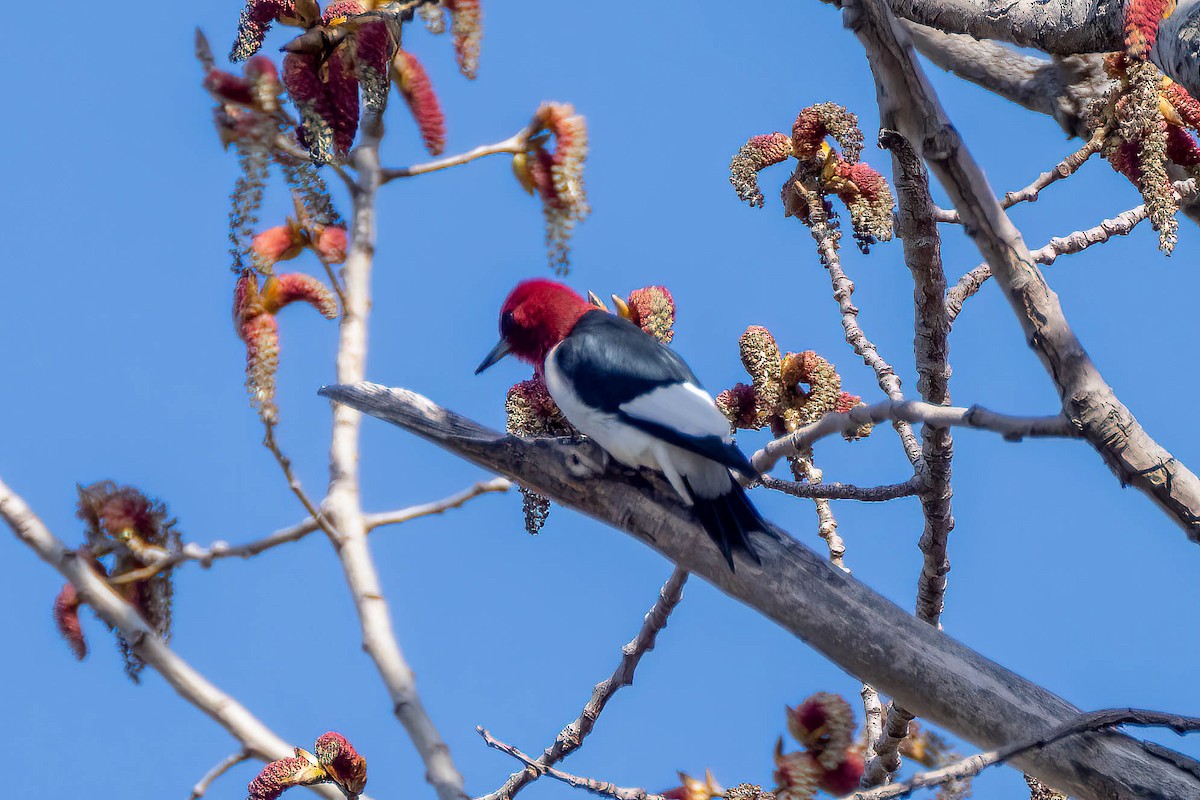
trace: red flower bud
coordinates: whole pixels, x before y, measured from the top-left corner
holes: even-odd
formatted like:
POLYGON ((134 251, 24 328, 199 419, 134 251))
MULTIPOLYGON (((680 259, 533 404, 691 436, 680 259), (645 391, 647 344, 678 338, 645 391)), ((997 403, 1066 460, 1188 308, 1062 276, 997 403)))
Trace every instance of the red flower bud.
POLYGON ((276 262, 293 259, 302 251, 306 238, 297 226, 289 224, 268 228, 254 237, 251 248, 255 267, 261 271, 268 272, 276 262))
POLYGON ((292 757, 268 763, 248 785, 248 800, 277 800, 284 791, 295 786, 309 786, 327 781, 327 776, 323 770, 303 756, 292 757))
POLYGON ((329 264, 339 264, 345 262, 347 247, 347 236, 344 228, 335 226, 327 226, 320 229, 315 246, 316 252, 323 261, 329 264))

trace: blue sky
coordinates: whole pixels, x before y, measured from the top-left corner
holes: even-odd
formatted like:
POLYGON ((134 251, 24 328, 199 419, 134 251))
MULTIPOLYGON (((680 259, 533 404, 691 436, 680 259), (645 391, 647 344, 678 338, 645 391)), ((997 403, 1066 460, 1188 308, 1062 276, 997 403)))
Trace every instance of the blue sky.
MULTIPOLYGON (((302 514, 265 449, 242 387, 242 347, 232 331, 225 230, 236 159, 217 145, 190 40, 199 24, 223 53, 234 32, 239 3, 160 4, 96 31, 92 17, 10 42, 12 62, 30 77, 10 88, 8 192, 4 193, 7 310, 0 324, 9 384, 0 401, 0 473, 65 541, 79 542, 74 485, 111 477, 165 499, 188 539, 246 541, 299 520, 302 514)), ((595 214, 577 230, 571 285, 605 295, 662 282, 679 303, 675 345, 714 392, 743 378, 735 340, 748 324, 766 324, 788 350, 814 349, 838 364, 848 390, 878 399, 874 378, 844 343, 829 285, 804 228, 783 217, 774 198, 785 167, 763 173, 767 209, 740 205, 726 180, 729 158, 749 135, 787 129, 801 106, 832 99, 859 113, 876 167, 874 90, 860 48, 828 5, 778 2, 731 15, 729 3, 662 1, 618 17, 621 7, 533 0, 487 4, 480 78, 468 83, 455 72, 450 42, 415 30, 406 43, 428 67, 448 115, 449 153, 508 137, 545 98, 572 102, 588 119, 591 150, 585 176, 595 214)), ((946 632, 1086 709, 1132 705, 1196 714, 1196 547, 1140 494, 1120 487, 1086 444, 1041 441, 1011 445, 985 433, 957 433, 946 632)), ((671 566, 621 533, 558 508, 539 537, 524 534, 518 494, 482 497, 458 512, 373 533, 372 544, 401 641, 425 701, 475 795, 494 790, 515 763, 481 744, 475 724, 531 752, 547 745, 611 670, 671 566)), ((369 793, 380 799, 427 794, 422 770, 365 655, 338 563, 318 535, 253 559, 178 571, 174 647, 286 739, 305 746, 326 729, 343 731, 370 761, 369 793)), ((369 377, 409 388, 499 428, 506 387, 526 374, 511 362, 476 379, 471 371, 495 341, 495 313, 517 280, 546 273, 540 211, 499 158, 387 186, 381 196, 369 377)), ((0 660, 8 725, 0 736, 13 794, 139 798, 179 796, 237 744, 149 672, 139 688, 124 679, 111 638, 85 613, 93 655, 78 665, 52 629, 49 608, 62 580, 11 537, 0 536, 9 576, 0 586, 8 656, 0 660)), ((860 684, 773 625, 694 578, 658 646, 608 709, 586 747, 564 765, 572 771, 658 791, 708 767, 725 783, 770 781, 772 743, 784 731, 783 706, 825 689, 855 699, 860 684)), ((1185 220, 1174 256, 1163 258, 1148 227, 1047 269, 1047 277, 1099 368, 1149 432, 1192 468, 1200 461, 1200 440, 1178 409, 1198 386, 1180 351, 1195 338, 1197 229, 1185 220)), ((970 300, 951 337, 952 398, 1013 413, 1053 413, 1057 395, 995 286, 970 300)), ((1053 123, 933 71, 949 113, 998 190, 1019 188, 1074 149, 1053 123)), ((304 309, 282 315, 281 440, 310 491, 324 486, 329 411, 314 390, 331 379, 337 326, 304 309)), ((881 505, 834 504, 854 575, 906 608, 911 607, 919 568, 920 504, 908 498, 881 505)), ((366 508, 380 511, 445 496, 484 474, 380 422, 367 421, 362 456, 366 508)), ((864 329, 913 392, 911 283, 898 242, 844 255, 864 329)), ((1097 161, 1012 214, 1031 246, 1114 215, 1140 202, 1125 180, 1097 161)), ((827 479, 870 485, 905 480, 907 461, 886 428, 864 442, 822 441, 816 454, 827 479)), ((765 513, 811 546, 821 547, 811 503, 754 493, 765 513)), ((383 158, 391 166, 426 160, 403 104, 394 103, 383 158)), ((1020 774, 998 768, 977 781, 978 800, 1019 797, 1020 774)), ((952 279, 980 262, 972 244, 950 231, 943 250, 952 279)), ((242 764, 209 793, 239 799, 257 767, 242 764)), ((283 191, 268 194, 263 224, 280 224, 289 208, 283 191)), ((543 779, 525 797, 563 797, 575 791, 543 779)), ((1197 741, 1157 738, 1199 756, 1197 741)))

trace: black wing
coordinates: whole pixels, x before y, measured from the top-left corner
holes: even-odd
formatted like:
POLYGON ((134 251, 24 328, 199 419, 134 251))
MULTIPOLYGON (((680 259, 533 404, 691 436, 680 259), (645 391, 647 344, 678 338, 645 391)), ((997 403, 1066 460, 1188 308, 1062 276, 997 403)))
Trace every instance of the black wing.
POLYGON ((599 311, 586 313, 554 352, 555 365, 572 386, 580 400, 589 406, 617 416, 624 422, 669 443, 710 459, 750 476, 758 475, 747 458, 736 446, 725 440, 724 422, 714 407, 715 432, 689 435, 672 426, 671 408, 663 408, 664 414, 658 419, 627 413, 622 406, 657 390, 687 384, 699 387, 699 382, 688 366, 677 354, 628 320, 599 311))

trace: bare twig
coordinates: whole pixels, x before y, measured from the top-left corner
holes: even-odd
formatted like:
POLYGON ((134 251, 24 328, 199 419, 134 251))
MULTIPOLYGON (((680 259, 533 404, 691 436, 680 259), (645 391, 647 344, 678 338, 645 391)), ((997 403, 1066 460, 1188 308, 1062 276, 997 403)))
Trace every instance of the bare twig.
POLYGON ((507 139, 497 143, 477 147, 467 152, 446 157, 429 162, 401 168, 383 169, 381 183, 385 184, 393 180, 420 175, 468 163, 477 159, 496 154, 516 154, 524 151, 530 134, 529 129, 524 129, 507 139))
MULTIPOLYGON (((827 544, 830 562, 839 569, 849 572, 844 562, 845 550, 844 541, 838 533, 837 521, 833 514, 831 504, 828 498, 814 496, 813 500, 818 520, 818 534, 827 544)), ((823 481, 823 473, 813 462, 811 449, 797 456, 792 460, 793 474, 804 479, 808 486, 819 486, 823 481)))
MULTIPOLYGON (((880 387, 891 401, 902 401, 901 382, 891 365, 881 357, 875 345, 866 337, 857 320, 859 310, 852 302, 854 285, 842 268, 837 246, 838 232, 829 224, 822 200, 814 197, 808 206, 808 224, 823 264, 829 272, 835 299, 839 306, 846 340, 863 360, 875 373, 880 387)), ((920 447, 909 423, 903 420, 895 420, 894 425, 906 454, 913 465, 920 465, 920 447)))
POLYGON ((876 424, 888 420, 901 420, 911 423, 924 423, 940 427, 967 427, 993 431, 1012 442, 1027 437, 1055 437, 1070 438, 1079 436, 1077 428, 1062 415, 1027 417, 998 414, 980 406, 962 407, 937 406, 919 401, 884 401, 870 406, 859 406, 846 413, 828 413, 820 419, 770 443, 755 453, 750 461, 761 472, 769 471, 781 458, 794 455, 818 440, 834 434, 846 432, 865 424, 876 424))
MULTIPOLYGON (((1001 208, 1007 209, 1022 202, 1037 202, 1041 191, 1053 183, 1071 176, 1093 155, 1099 152, 1103 140, 1103 136, 1096 136, 1089 140, 1080 148, 1068 156, 1049 171, 1041 173, 1032 183, 1022 189, 1007 192, 1000 201, 1001 208)), ((957 212, 952 211, 942 217, 939 221, 953 223, 962 223, 957 212)))
MULTIPOLYGON (((227 558, 248 558, 280 545, 297 541, 320 528, 312 517, 302 522, 259 539, 240 545, 231 545, 223 541, 217 541, 207 547, 192 543, 185 544, 181 550, 143 568, 125 572, 107 579, 112 586, 145 580, 163 571, 191 561, 199 562, 202 567, 209 568, 214 561, 227 558)), ((476 483, 475 485, 441 500, 396 510, 365 515, 368 531, 384 526, 404 523, 419 518, 443 513, 448 510, 460 507, 470 500, 486 493, 507 491, 512 483, 502 477, 476 483)))
POLYGON ((1126 708, 1084 713, 1044 734, 1026 739, 1006 747, 973 755, 940 769, 919 773, 906 781, 847 795, 843 800, 888 800, 905 797, 918 789, 932 787, 975 776, 985 768, 1004 762, 1028 751, 1045 747, 1070 736, 1086 732, 1105 730, 1121 725, 1132 725, 1148 727, 1166 727, 1181 735, 1186 733, 1200 731, 1200 719, 1167 713, 1139 709, 1126 708))
POLYGON ((611 676, 595 686, 591 697, 578 717, 561 731, 554 742, 532 765, 512 774, 500 788, 477 800, 509 800, 525 786, 542 775, 545 768, 551 767, 581 746, 585 737, 590 733, 607 703, 621 687, 632 684, 635 671, 643 655, 654 647, 658 633, 666 626, 669 616, 683 597, 682 590, 689 574, 678 566, 660 590, 658 598, 645 617, 643 624, 636 637, 623 647, 621 660, 611 676))
MULTIPOLYGON (((869 683, 864 683, 860 693, 864 710, 864 750, 863 755, 864 763, 868 765, 877 759, 876 743, 882 738, 883 707, 878 692, 869 683)), ((868 782, 865 773, 861 784, 865 789, 876 784, 868 782)))
MULTIPOLYGON (((1140 223, 1148 217, 1143 203, 1092 228, 1076 231, 1063 237, 1054 237, 1043 247, 1029 253, 1037 264, 1052 265, 1060 255, 1076 254, 1094 245, 1104 243, 1114 236, 1128 235, 1140 223)), ((965 301, 976 293, 992 275, 990 264, 984 262, 967 273, 948 291, 945 302, 946 312, 951 322, 958 316, 965 301)), ((1176 182, 1173 187, 1179 203, 1187 203, 1200 195, 1200 186, 1195 178, 1176 182)))
POLYGON ((765 474, 760 481, 765 488, 783 492, 796 497, 807 498, 821 498, 831 500, 852 500, 864 502, 880 502, 917 495, 919 484, 916 478, 900 483, 869 487, 863 487, 841 483, 825 483, 813 484, 784 480, 765 474))
POLYGON ((484 728, 478 726, 477 731, 484 739, 488 746, 501 751, 524 763, 529 770, 555 778, 576 788, 580 788, 601 796, 613 798, 617 800, 664 800, 662 796, 651 793, 639 788, 624 788, 608 782, 576 776, 541 764, 517 748, 495 738, 484 728))
POLYGON ((205 793, 213 782, 233 767, 253 757, 249 752, 243 750, 228 756, 211 769, 195 784, 188 800, 199 800, 205 793))
POLYGON ((472 499, 487 493, 506 492, 512 487, 512 483, 504 478, 493 478, 486 481, 481 481, 466 489, 441 500, 394 511, 369 514, 365 516, 365 526, 368 531, 372 531, 379 527, 407 522, 418 518, 441 514, 449 510, 459 508, 472 499))
POLYGON ((331 539, 336 541, 337 534, 312 501, 302 487, 292 468, 290 459, 286 457, 279 447, 274 435, 274 423, 264 420, 265 432, 263 445, 272 453, 280 467, 288 483, 288 487, 298 499, 311 518, 316 522, 317 526, 328 534, 331 539))
MULTIPOLYGON (((462 776, 455 767, 448 748, 428 715, 417 692, 414 676, 398 644, 379 577, 367 543, 368 523, 361 504, 359 473, 359 439, 361 416, 348 406, 334 405, 329 461, 330 481, 322 509, 336 535, 330 536, 340 559, 360 623, 364 648, 373 660, 389 694, 395 715, 405 728, 426 766, 426 779, 436 790, 440 800, 460 800, 466 797, 462 776)), ((340 381, 361 381, 365 373, 371 273, 376 239, 375 197, 381 182, 379 143, 384 131, 381 117, 369 112, 363 116, 361 142, 351 155, 359 180, 353 199, 352 240, 342 271, 345 295, 335 373, 340 381)))
MULTIPOLYGON (((178 694, 225 729, 255 759, 270 761, 292 756, 295 750, 266 726, 238 701, 215 686, 170 648, 144 621, 133 606, 122 598, 91 567, 87 559, 81 558, 55 537, 17 494, 0 481, 0 516, 20 539, 75 586, 81 601, 91 607, 98 617, 117 631, 140 659, 157 671, 178 694)), ((331 786, 313 787, 330 800, 341 800, 343 794, 331 786)))

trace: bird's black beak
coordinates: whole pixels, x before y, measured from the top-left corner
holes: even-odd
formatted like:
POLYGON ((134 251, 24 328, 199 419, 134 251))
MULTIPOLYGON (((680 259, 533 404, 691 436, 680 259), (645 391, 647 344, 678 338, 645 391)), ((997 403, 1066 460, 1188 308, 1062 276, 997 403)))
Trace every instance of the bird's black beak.
POLYGON ((475 371, 476 376, 499 361, 511 352, 511 347, 506 339, 501 339, 480 364, 475 371))

